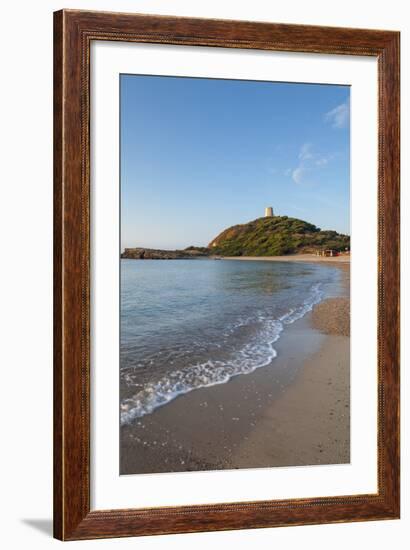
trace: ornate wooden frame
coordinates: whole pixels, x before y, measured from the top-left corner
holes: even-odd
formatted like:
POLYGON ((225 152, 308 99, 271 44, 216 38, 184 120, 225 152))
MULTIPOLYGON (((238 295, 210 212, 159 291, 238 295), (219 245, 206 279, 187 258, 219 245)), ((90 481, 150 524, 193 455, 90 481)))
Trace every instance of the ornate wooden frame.
POLYGON ((399 46, 400 36, 398 32, 218 20, 166 17, 144 15, 64 10, 54 14, 54 389, 54 536, 66 540, 265 527, 399 518, 399 490, 399 46), (379 276, 378 287, 378 490, 376 494, 209 505, 118 510, 90 510, 89 485, 90 454, 89 447, 90 414, 89 257, 90 195, 89 105, 90 44, 92 40, 100 40, 155 43, 369 56, 377 57, 379 94, 378 239, 379 276))

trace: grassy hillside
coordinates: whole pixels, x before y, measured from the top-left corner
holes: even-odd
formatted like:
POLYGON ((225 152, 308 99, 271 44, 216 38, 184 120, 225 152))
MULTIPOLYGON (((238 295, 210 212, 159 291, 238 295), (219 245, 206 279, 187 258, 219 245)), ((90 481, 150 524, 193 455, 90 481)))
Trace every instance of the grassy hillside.
POLYGON ((350 246, 350 236, 339 234, 335 231, 324 231, 312 224, 298 219, 285 216, 273 216, 275 217, 260 218, 245 224, 233 226, 225 230, 212 240, 209 246, 211 254, 227 256, 271 256, 312 252, 324 249, 332 249, 340 251, 350 246))

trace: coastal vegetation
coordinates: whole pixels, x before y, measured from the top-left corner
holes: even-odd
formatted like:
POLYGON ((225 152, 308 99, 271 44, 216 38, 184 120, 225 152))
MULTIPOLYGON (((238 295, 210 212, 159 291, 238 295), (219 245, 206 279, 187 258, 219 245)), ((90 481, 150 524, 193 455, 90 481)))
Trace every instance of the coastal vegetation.
POLYGON ((183 250, 163 250, 144 248, 126 248, 121 255, 122 258, 133 259, 187 259, 214 256, 236 257, 241 256, 280 256, 284 255, 314 253, 328 249, 336 251, 343 251, 350 248, 350 236, 338 233, 332 230, 323 230, 308 222, 286 216, 270 216, 256 219, 245 224, 235 225, 223 231, 205 247, 190 246, 183 250))
POLYGON ((331 249, 337 251, 342 251, 350 247, 350 236, 341 234, 331 230, 323 230, 312 224, 302 220, 285 216, 261 217, 248 223, 230 227, 222 232, 210 242, 209 247, 212 255, 231 256, 276 256, 303 253, 313 253, 325 249, 331 249))

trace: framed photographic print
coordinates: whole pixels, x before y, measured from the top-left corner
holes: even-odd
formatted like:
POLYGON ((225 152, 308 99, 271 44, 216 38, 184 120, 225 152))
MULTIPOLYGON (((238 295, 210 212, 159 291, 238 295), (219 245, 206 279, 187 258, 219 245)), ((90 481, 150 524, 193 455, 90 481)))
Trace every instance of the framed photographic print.
POLYGON ((54 533, 58 539, 67 540, 399 518, 399 32, 64 10, 54 14, 54 198, 54 370, 54 533))

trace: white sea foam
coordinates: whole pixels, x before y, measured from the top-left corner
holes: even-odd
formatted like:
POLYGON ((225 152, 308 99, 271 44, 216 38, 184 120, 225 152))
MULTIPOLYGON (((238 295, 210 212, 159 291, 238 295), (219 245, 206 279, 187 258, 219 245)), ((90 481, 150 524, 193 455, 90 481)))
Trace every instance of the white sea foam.
MULTIPOLYGON (((203 387, 207 387, 228 382, 232 377, 253 372, 257 369, 268 365, 276 357, 277 353, 273 345, 279 338, 285 326, 293 323, 313 309, 314 305, 322 301, 323 295, 319 282, 312 286, 308 296, 301 305, 288 311, 278 319, 267 319, 262 316, 257 317, 260 328, 241 349, 237 350, 229 360, 212 360, 188 366, 170 373, 159 380, 145 385, 145 387, 130 398, 123 400, 121 404, 121 425, 130 424, 136 419, 151 413, 159 407, 168 403, 178 396, 203 387)), ((241 320, 234 328, 240 327, 250 323, 251 319, 241 320)), ((232 326, 227 332, 233 332, 232 326)))

